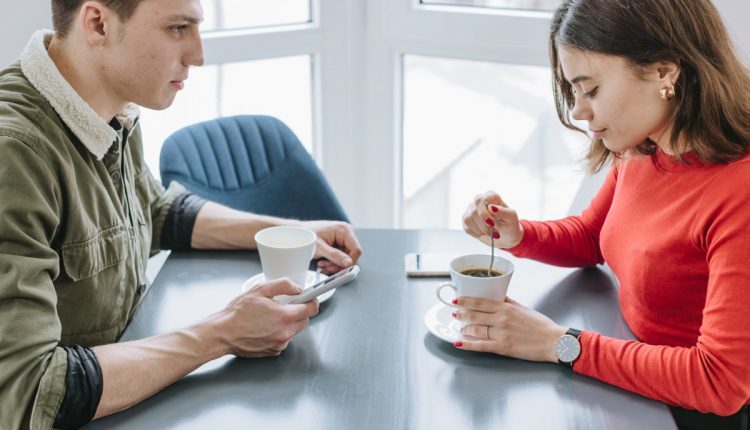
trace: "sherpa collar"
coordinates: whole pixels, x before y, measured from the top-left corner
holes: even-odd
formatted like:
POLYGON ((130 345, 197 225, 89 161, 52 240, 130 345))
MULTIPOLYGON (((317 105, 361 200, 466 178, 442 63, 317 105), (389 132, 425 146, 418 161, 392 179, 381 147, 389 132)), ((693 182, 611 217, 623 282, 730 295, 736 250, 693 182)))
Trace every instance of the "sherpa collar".
MULTIPOLYGON (((21 69, 29 81, 44 98, 48 100, 62 120, 81 141, 91 153, 101 160, 118 137, 116 131, 91 108, 70 85, 61 74, 47 52, 50 41, 54 33, 49 30, 38 30, 32 37, 26 46, 21 56, 21 69)), ((126 129, 132 129, 140 113, 138 107, 130 102, 123 111, 115 117, 126 129)))

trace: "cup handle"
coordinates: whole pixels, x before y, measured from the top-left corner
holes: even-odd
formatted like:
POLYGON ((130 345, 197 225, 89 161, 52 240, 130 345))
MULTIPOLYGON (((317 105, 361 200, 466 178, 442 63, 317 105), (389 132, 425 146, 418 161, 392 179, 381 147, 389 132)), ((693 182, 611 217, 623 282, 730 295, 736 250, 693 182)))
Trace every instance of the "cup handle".
POLYGON ((444 283, 436 289, 436 295, 439 300, 447 306, 456 307, 458 307, 452 303, 448 302, 447 302, 443 299, 441 295, 441 291, 446 287, 453 289, 456 297, 458 296, 457 289, 453 284, 449 283, 444 283))

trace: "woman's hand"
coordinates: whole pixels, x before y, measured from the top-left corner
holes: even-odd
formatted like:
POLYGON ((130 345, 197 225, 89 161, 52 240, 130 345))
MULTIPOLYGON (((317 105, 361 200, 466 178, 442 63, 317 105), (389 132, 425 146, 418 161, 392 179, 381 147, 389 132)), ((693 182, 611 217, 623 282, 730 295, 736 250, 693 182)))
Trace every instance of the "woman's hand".
POLYGON ((475 339, 464 340, 454 343, 457 348, 483 352, 490 352, 501 355, 531 361, 552 362, 556 363, 555 345, 558 339, 566 333, 567 329, 557 324, 548 317, 509 298, 503 302, 467 297, 460 297, 457 304, 460 308, 454 314, 454 318, 467 323, 462 331, 465 336, 470 336, 475 339))
POLYGON ((496 247, 505 249, 517 246, 521 241, 524 235, 524 230, 518 219, 516 211, 509 208, 497 193, 490 191, 475 197, 473 202, 469 205, 463 217, 463 225, 465 232, 486 244, 491 245, 489 230, 492 226, 496 247))

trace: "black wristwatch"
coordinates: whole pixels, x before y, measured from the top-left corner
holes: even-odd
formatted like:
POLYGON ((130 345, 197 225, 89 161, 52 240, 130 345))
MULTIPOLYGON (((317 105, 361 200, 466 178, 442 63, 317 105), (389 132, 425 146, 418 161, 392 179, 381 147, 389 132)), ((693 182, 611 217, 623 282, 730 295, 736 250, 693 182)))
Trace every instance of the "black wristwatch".
POLYGON ((557 340, 555 347, 555 352, 558 359, 558 363, 564 365, 571 367, 574 361, 580 356, 581 350, 581 346, 579 340, 581 334, 580 330, 569 328, 566 333, 557 340))

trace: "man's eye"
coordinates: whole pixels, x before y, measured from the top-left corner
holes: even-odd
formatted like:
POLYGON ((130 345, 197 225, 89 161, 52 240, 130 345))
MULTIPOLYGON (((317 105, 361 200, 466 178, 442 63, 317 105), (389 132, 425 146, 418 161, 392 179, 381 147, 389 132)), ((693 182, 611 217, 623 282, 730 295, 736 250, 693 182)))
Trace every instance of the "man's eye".
POLYGON ((171 27, 170 26, 170 30, 175 33, 179 33, 178 34, 183 32, 187 26, 185 25, 176 25, 171 27))

